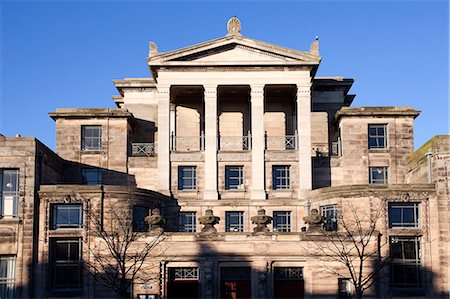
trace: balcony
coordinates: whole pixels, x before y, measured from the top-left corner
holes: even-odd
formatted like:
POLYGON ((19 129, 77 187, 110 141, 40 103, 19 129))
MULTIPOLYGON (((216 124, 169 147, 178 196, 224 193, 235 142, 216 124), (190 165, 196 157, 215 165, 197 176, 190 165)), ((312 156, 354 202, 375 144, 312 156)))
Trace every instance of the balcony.
POLYGON ((281 136, 268 136, 266 132, 265 137, 265 149, 268 150, 297 150, 298 148, 298 141, 297 134, 281 136))
POLYGON ((136 157, 150 157, 155 156, 155 144, 153 143, 131 143, 131 156, 136 157))
POLYGON ((251 144, 252 140, 250 131, 247 136, 224 136, 218 135, 218 150, 233 150, 237 151, 242 150, 250 150, 251 148, 251 144))

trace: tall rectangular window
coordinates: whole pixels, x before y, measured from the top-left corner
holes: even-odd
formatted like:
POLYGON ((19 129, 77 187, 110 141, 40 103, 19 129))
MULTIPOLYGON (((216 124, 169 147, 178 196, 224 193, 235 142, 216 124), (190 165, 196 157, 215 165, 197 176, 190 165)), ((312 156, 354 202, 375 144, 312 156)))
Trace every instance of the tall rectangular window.
POLYGON ((244 230, 244 212, 238 211, 230 211, 226 212, 226 231, 229 232, 243 232, 244 230))
POLYGON ((385 124, 369 124, 368 127, 368 148, 371 149, 385 149, 388 147, 387 130, 387 125, 385 124))
POLYGON ((178 190, 196 190, 197 188, 197 170, 196 166, 179 166, 178 169, 178 190))
POLYGON ((272 169, 272 181, 273 187, 272 185, 273 190, 286 190, 291 188, 290 181, 290 166, 288 165, 284 165, 280 166, 273 166, 272 169))
POLYGON ((196 232, 196 212, 180 212, 179 215, 179 231, 182 232, 196 232))
POLYGON ((52 207, 52 215, 51 219, 52 225, 51 229, 68 228, 81 228, 83 225, 83 221, 82 204, 53 204, 52 207))
POLYGON ((388 184, 388 168, 386 167, 369 167, 369 183, 372 184, 388 184))
POLYGON ((81 245, 82 243, 80 238, 75 238, 73 239, 51 239, 50 255, 51 275, 52 278, 51 283, 53 288, 60 289, 72 289, 81 287, 81 245))
POLYGON ((98 185, 102 184, 102 174, 100 169, 90 168, 83 168, 82 171, 83 183, 87 185, 98 185))
POLYGON ((14 298, 15 280, 15 268, 16 256, 8 255, 0 255, 0 298, 5 299, 14 298))
POLYGON ((148 230, 148 226, 145 220, 146 217, 149 216, 149 210, 147 207, 139 206, 133 206, 133 231, 138 232, 144 232, 148 230))
POLYGON ((390 247, 391 269, 391 283, 394 288, 420 288, 422 279, 421 276, 420 237, 409 237, 390 237, 390 247))
POLYGON ((243 190, 244 188, 244 177, 243 166, 225 166, 225 189, 228 190, 243 190))
POLYGON ((326 205, 321 207, 322 216, 324 217, 325 221, 324 227, 326 231, 332 231, 337 230, 338 214, 338 210, 337 205, 326 205))
POLYGON ((416 228, 419 226, 419 203, 401 202, 392 202, 388 204, 388 208, 389 228, 405 228, 407 227, 416 228))
POLYGON ((81 143, 82 150, 98 150, 102 148, 102 129, 101 125, 86 125, 81 127, 81 134, 82 134, 81 138, 82 144, 81 143))
POLYGON ((0 203, 0 209, 1 217, 8 218, 12 217, 16 217, 18 213, 18 208, 19 186, 19 169, 0 169, 0 194, 1 198, 0 203))
POLYGON ((274 211, 273 214, 273 230, 276 232, 290 232, 291 230, 291 212, 289 211, 274 211))

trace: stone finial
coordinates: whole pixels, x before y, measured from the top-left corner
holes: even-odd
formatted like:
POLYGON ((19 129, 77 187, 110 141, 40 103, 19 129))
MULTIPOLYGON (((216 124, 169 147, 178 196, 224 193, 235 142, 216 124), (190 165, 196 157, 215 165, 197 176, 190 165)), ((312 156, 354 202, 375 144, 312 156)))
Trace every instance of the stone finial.
POLYGON ((219 223, 220 219, 221 218, 213 215, 213 210, 209 209, 205 211, 205 215, 200 217, 199 216, 199 220, 200 224, 204 225, 204 226, 201 231, 204 234, 213 234, 217 232, 216 227, 215 229, 214 225, 219 223))
POLYGON ((241 35, 240 30, 241 32, 241 23, 239 19, 235 16, 234 16, 228 20, 227 25, 228 34, 226 35, 236 35, 240 36, 241 35))
POLYGON ((253 229, 253 233, 254 235, 263 234, 269 234, 270 232, 269 228, 266 226, 271 223, 273 218, 272 217, 265 214, 266 211, 263 209, 259 209, 258 211, 258 215, 251 217, 251 219, 252 223, 258 225, 253 229))
POLYGON ((165 219, 161 216, 160 211, 158 208, 156 208, 151 211, 151 215, 146 217, 145 216, 145 221, 149 224, 150 228, 150 232, 162 233, 164 231, 163 227, 165 223, 165 219))
POLYGON ((321 226, 324 222, 324 217, 320 215, 317 209, 312 209, 309 215, 304 217, 303 219, 305 222, 305 223, 309 225, 308 230, 316 230, 321 227, 321 226))
POLYGON ((156 56, 158 53, 158 48, 156 44, 152 41, 150 41, 149 46, 149 57, 154 56, 156 56))
POLYGON ((320 56, 319 53, 319 38, 320 37, 316 36, 314 41, 311 43, 309 52, 313 55, 320 56))

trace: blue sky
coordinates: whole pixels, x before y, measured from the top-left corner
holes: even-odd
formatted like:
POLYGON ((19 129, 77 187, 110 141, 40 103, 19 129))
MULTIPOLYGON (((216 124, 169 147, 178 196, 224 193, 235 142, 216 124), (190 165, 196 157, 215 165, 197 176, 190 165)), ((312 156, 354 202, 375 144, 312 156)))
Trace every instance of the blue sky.
POLYGON ((186 1, 91 1, 0 1, 1 21, 0 134, 9 135, 35 136, 54 150, 55 146, 55 124, 46 114, 60 107, 115 107, 110 97, 117 94, 111 79, 151 76, 145 61, 148 52, 148 41, 156 41, 160 51, 168 51, 226 35, 226 21, 235 14, 241 21, 243 35, 298 50, 307 51, 316 34, 320 36, 320 53, 323 58, 317 76, 342 76, 356 79, 351 92, 357 95, 352 106, 411 106, 422 111, 415 124, 415 146, 420 146, 435 134, 448 134, 449 98, 449 9, 447 1, 329 1, 263 1, 200 2, 186 1))

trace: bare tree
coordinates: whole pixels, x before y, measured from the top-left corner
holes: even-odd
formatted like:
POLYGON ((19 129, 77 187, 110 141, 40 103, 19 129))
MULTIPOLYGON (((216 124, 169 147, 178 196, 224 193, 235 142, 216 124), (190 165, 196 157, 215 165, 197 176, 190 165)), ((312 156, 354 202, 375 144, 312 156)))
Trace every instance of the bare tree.
POLYGON ((308 247, 304 247, 309 253, 320 258, 323 262, 323 271, 333 276, 348 279, 353 286, 356 298, 362 298, 363 294, 367 290, 376 282, 379 273, 389 262, 389 257, 381 258, 381 249, 389 243, 388 239, 382 239, 380 231, 378 229, 378 223, 384 219, 385 213, 384 207, 380 205, 370 211, 370 209, 362 211, 349 203, 346 209, 346 215, 340 215, 337 219, 337 230, 330 230, 330 225, 318 225, 307 233, 305 239, 315 245, 308 247), (332 267, 337 263, 344 267, 348 273, 344 274, 336 267, 332 267))
POLYGON ((98 213, 86 213, 89 220, 89 229, 91 237, 91 243, 89 247, 89 258, 85 261, 85 265, 88 271, 94 276, 96 283, 113 290, 122 298, 128 298, 131 283, 137 279, 143 281, 148 281, 150 276, 147 272, 145 277, 141 274, 145 273, 152 264, 150 255, 155 248, 163 239, 162 232, 147 237, 145 242, 138 239, 144 236, 142 233, 135 231, 133 224, 132 209, 126 209, 112 205, 102 218, 98 213))

